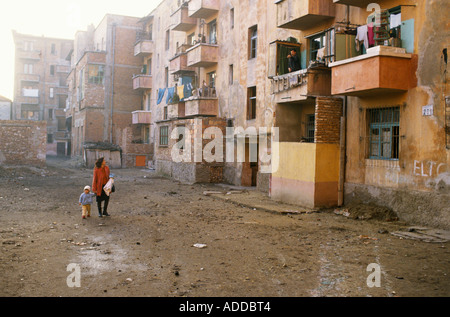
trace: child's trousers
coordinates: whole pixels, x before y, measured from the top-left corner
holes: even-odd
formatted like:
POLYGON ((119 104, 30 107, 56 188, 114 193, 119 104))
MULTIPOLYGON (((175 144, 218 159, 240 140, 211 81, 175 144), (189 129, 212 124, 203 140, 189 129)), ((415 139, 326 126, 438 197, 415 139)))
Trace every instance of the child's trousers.
POLYGON ((90 217, 91 205, 89 204, 87 205, 82 205, 82 216, 85 217, 87 216, 90 217))

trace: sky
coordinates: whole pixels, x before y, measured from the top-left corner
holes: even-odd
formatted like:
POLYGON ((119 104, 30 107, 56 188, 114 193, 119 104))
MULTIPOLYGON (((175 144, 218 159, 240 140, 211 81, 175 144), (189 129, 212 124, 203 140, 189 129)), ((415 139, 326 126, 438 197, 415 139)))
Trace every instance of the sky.
POLYGON ((143 17, 150 13, 162 0, 15 0, 11 1, 0 0, 0 95, 13 100, 14 80, 14 59, 15 49, 12 34, 12 29, 20 33, 40 36, 73 39, 77 30, 86 30, 88 25, 93 24, 96 28, 107 13, 130 16, 143 17))

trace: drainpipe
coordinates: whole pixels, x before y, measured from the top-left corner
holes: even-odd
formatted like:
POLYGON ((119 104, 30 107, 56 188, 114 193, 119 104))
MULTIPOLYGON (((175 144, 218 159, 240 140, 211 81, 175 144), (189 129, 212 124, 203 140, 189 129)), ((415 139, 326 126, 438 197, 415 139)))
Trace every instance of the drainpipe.
POLYGON ((346 127, 347 105, 347 95, 343 99, 343 115, 340 121, 340 152, 339 171, 338 194, 338 206, 342 206, 344 203, 344 187, 345 175, 346 153, 346 127))
POLYGON ((110 103, 111 107, 110 122, 110 142, 112 145, 113 141, 113 119, 114 99, 114 86, 115 66, 115 47, 116 27, 116 23, 113 23, 112 28, 113 26, 112 33, 112 62, 111 91, 111 99, 110 103))

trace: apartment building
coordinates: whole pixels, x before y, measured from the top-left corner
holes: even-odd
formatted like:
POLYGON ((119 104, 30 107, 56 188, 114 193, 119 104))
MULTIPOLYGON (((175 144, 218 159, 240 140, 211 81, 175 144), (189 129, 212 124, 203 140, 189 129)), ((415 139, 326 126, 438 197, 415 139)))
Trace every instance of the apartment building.
POLYGON ((142 96, 143 102, 151 112, 150 138, 154 140, 154 161, 158 171, 181 181, 196 182, 222 182, 244 186, 256 186, 276 200, 312 207, 332 207, 357 199, 365 202, 374 202, 394 209, 402 218, 427 224, 450 223, 447 203, 449 184, 449 123, 448 84, 446 80, 448 36, 445 32, 445 10, 438 9, 449 5, 445 2, 379 0, 374 6, 371 1, 333 0, 226 1, 212 0, 165 0, 142 21, 143 31, 151 34, 153 43, 143 62, 152 75, 152 90, 142 96), (211 127, 217 128, 214 133, 226 135, 226 128, 266 128, 266 140, 236 133, 226 138, 236 149, 242 137, 245 145, 245 159, 226 161, 195 160, 195 144, 183 143, 183 131, 204 137, 199 147, 205 150, 215 135, 205 131, 211 127), (260 159, 266 153, 278 156, 278 167, 267 174, 260 159), (174 160, 173 147, 193 150, 180 160, 174 160), (288 57, 292 51, 297 52, 299 68, 291 70, 288 57), (251 147, 256 147, 258 155, 256 159, 249 157, 251 147), (276 132, 279 141, 272 144, 271 139, 276 132))
POLYGON ((66 111, 67 118, 71 126, 72 154, 83 157, 88 166, 92 166, 97 158, 101 156, 108 160, 112 167, 122 167, 147 166, 152 153, 152 149, 148 135, 149 122, 133 121, 135 111, 143 110, 142 95, 141 89, 147 89, 138 83, 134 86, 135 78, 140 78, 142 71, 142 60, 139 55, 135 55, 134 48, 138 34, 141 29, 140 22, 141 18, 108 14, 107 13, 97 27, 91 26, 85 31, 80 31, 75 34, 74 49, 67 57, 71 63, 71 69, 68 77, 69 91, 69 100, 66 111))
POLYGON ((23 120, 46 121, 47 125, 47 155, 56 155, 63 156, 70 155, 70 140, 67 133, 65 115, 64 111, 68 94, 66 78, 71 66, 65 57, 73 47, 73 40, 23 34, 12 31, 15 47, 15 67, 14 90, 12 120, 23 120))

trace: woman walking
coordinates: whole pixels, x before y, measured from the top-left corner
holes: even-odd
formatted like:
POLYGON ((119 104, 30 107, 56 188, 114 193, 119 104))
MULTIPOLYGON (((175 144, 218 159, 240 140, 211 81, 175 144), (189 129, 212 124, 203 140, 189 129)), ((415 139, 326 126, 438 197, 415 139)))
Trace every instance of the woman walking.
POLYGON ((109 179, 110 172, 109 168, 106 164, 106 162, 102 156, 96 161, 93 176, 92 190, 97 196, 96 198, 99 216, 99 217, 106 216, 110 216, 107 212, 108 205, 109 201, 109 196, 105 192, 103 188, 105 186, 109 179), (102 201, 104 201, 103 214, 102 211, 102 201))

